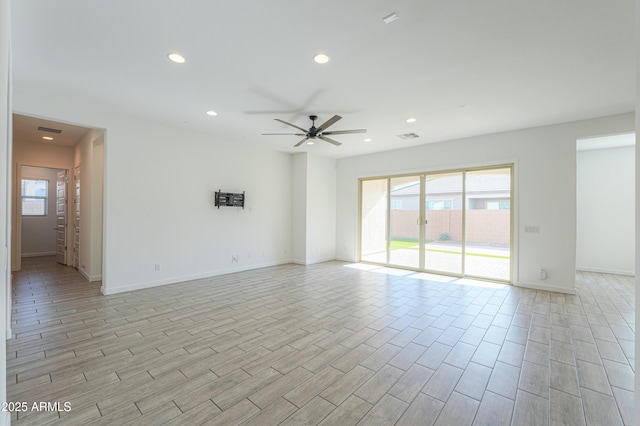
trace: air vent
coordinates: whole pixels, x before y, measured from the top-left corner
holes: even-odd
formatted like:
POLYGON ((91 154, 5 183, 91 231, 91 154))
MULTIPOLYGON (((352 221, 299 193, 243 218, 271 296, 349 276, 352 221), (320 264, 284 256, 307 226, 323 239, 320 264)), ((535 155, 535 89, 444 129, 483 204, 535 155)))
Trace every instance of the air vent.
POLYGON ((398 135, 398 137, 405 140, 418 138, 420 136, 416 134, 412 132, 413 133, 408 133, 400 135, 398 135))
POLYGON ((40 126, 36 129, 39 131, 48 132, 50 133, 61 134, 63 130, 51 128, 40 126))

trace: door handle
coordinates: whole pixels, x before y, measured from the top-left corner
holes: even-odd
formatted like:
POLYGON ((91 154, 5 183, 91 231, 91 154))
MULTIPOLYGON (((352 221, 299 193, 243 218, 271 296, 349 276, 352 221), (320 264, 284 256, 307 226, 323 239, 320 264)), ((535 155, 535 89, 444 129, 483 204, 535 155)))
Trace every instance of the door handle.
MULTIPOLYGON (((421 225, 420 218, 418 218, 417 221, 417 225, 421 225)), ((424 224, 427 225, 428 223, 428 221, 425 217, 425 221, 424 224)))

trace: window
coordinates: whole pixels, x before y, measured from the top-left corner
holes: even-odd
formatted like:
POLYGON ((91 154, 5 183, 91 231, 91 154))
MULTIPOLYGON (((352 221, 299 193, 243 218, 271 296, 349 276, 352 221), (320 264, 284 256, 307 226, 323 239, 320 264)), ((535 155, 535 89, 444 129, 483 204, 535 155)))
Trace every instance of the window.
POLYGON ((22 216, 47 216, 48 198, 48 181, 44 180, 22 179, 21 195, 22 197, 22 216))
POLYGON ((510 201, 508 200, 495 200, 493 201, 487 201, 486 204, 486 209, 489 210, 509 210, 510 208, 510 201))
POLYGON ((452 200, 431 200, 427 201, 427 210, 451 210, 452 208, 452 200))

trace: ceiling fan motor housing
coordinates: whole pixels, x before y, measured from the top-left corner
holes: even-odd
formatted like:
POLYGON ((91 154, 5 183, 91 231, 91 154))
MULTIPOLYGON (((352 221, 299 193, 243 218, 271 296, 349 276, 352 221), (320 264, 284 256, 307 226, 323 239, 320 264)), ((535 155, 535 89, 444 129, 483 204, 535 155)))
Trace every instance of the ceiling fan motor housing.
MULTIPOLYGON (((330 138, 327 135, 357 133, 366 133, 366 129, 326 131, 328 127, 332 126, 336 122, 342 118, 341 116, 335 115, 324 123, 318 128, 315 127, 315 120, 318 118, 317 115, 309 115, 309 117, 312 122, 312 127, 308 130, 280 119, 276 118, 275 120, 304 132, 305 133, 290 133, 290 135, 303 136, 306 137, 293 146, 298 147, 309 139, 314 139, 318 138, 322 140, 337 146, 341 146, 341 143, 330 138)), ((264 135, 282 135, 279 133, 269 133, 264 135)))
POLYGON ((308 137, 312 139, 315 139, 317 136, 317 129, 315 126, 315 121, 318 117, 315 115, 310 115, 309 117, 312 121, 312 125, 307 134, 308 137))

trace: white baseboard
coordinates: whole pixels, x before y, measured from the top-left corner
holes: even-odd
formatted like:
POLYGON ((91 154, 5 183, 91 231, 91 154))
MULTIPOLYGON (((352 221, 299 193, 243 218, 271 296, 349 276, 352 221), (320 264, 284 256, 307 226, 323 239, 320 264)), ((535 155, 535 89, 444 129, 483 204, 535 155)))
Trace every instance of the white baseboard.
POLYGON ((49 256, 56 255, 56 253, 54 250, 53 252, 49 252, 31 253, 24 253, 20 256, 23 258, 34 257, 49 256))
POLYGON ((87 274, 84 270, 78 269, 79 272, 87 281, 92 282, 98 281, 102 280, 102 275, 91 275, 87 274))
POLYGON ((81 269, 77 269, 78 272, 88 281, 90 281, 90 277, 85 271, 81 269))
POLYGON ((304 260, 295 259, 291 262, 293 263, 301 265, 309 265, 326 262, 337 260, 339 260, 334 257, 326 257, 322 258, 319 258, 304 260))
POLYGON ((595 273, 612 274, 617 275, 632 276, 632 277, 636 275, 635 271, 618 270, 603 268, 580 267, 578 266, 576 271, 591 272, 595 273))
POLYGON ((90 281, 88 282, 94 282, 103 280, 102 279, 102 275, 91 275, 93 276, 89 276, 88 280, 90 281))
POLYGON ((571 289, 566 288, 552 285, 541 284, 535 283, 528 283, 518 282, 513 285, 517 287, 528 288, 534 290, 542 290, 546 291, 562 293, 575 295, 577 292, 575 288, 571 289))
POLYGON ((340 261, 352 263, 357 263, 357 260, 349 256, 336 256, 335 260, 340 261))
POLYGON ((103 283, 101 289, 101 293, 104 295, 109 295, 167 285, 207 278, 239 272, 292 263, 290 259, 275 261, 223 269, 204 273, 170 278, 156 281, 150 281, 119 287, 115 289, 109 288, 108 290, 103 283))

